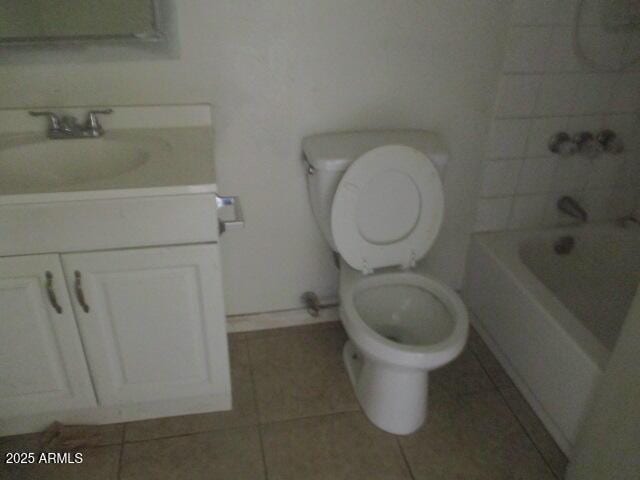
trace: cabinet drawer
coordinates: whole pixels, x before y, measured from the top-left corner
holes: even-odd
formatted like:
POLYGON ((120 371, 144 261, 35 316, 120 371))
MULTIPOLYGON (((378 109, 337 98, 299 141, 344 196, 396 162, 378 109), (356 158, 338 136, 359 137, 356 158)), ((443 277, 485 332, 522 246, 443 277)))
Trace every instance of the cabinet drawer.
POLYGON ((155 197, 47 203, 36 204, 10 205, 0 207, 0 217, 3 221, 0 227, 0 256, 55 252, 66 252, 193 243, 215 242, 218 238, 218 224, 215 194, 198 194, 155 197))

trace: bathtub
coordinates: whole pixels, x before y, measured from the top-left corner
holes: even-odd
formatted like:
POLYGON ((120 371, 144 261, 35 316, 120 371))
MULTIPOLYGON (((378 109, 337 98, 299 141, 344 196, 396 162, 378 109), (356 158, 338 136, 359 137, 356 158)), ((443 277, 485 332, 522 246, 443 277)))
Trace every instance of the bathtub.
POLYGON ((593 391, 606 364, 640 280, 640 228, 633 226, 626 228, 612 224, 595 224, 584 226, 531 231, 516 231, 474 234, 470 245, 463 296, 471 311, 474 325, 564 452, 570 455, 577 431, 593 391), (562 236, 571 251, 561 255, 554 250, 562 236))

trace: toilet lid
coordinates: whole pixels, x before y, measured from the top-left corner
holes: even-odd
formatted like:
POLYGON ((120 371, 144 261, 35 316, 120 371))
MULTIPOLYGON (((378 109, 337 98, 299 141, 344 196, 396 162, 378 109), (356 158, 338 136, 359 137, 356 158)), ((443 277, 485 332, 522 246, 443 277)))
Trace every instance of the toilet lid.
POLYGON ((347 170, 340 182, 333 200, 331 215, 332 234, 338 251, 347 263, 354 268, 367 273, 376 268, 398 265, 409 267, 425 255, 437 237, 443 217, 444 200, 441 180, 433 163, 422 153, 410 147, 399 145, 388 145, 371 150, 355 160, 347 170))

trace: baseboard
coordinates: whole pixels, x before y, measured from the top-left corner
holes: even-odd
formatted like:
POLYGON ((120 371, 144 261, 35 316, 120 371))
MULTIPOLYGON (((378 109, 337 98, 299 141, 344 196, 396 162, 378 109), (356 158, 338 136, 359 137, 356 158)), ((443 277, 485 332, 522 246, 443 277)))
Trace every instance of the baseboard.
POLYGON ((232 333, 252 331, 306 325, 336 321, 339 320, 338 309, 336 305, 321 308, 318 317, 311 316, 305 308, 299 309, 287 310, 244 315, 229 316, 227 319, 227 332, 232 333))

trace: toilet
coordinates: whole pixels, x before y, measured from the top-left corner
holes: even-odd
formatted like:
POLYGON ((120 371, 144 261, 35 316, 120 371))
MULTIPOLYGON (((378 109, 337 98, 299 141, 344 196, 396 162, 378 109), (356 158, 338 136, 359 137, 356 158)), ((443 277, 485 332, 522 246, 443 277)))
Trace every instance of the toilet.
POLYGON ((468 315, 464 305, 456 293, 442 282, 422 272, 414 271, 415 264, 427 253, 437 237, 444 215, 444 197, 440 175, 445 171, 448 155, 441 140, 435 133, 419 130, 335 133, 312 136, 303 140, 304 157, 307 164, 307 181, 313 214, 324 237, 335 253, 340 270, 339 281, 340 317, 349 338, 343 349, 343 359, 357 397, 366 415, 379 428, 395 434, 410 434, 421 427, 426 417, 429 372, 450 362, 464 349, 468 334, 468 315))

